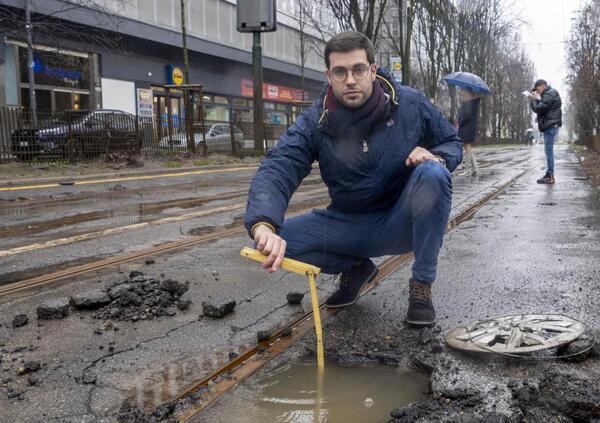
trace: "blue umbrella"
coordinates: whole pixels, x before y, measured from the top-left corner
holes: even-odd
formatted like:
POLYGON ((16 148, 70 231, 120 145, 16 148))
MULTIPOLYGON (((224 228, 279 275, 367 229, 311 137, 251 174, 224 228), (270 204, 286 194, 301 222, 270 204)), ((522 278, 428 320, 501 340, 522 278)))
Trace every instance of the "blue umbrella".
POLYGON ((442 78, 449 84, 454 85, 461 87, 467 88, 475 92, 486 94, 490 94, 491 91, 487 84, 483 80, 483 79, 476 75, 468 72, 454 72, 442 78))

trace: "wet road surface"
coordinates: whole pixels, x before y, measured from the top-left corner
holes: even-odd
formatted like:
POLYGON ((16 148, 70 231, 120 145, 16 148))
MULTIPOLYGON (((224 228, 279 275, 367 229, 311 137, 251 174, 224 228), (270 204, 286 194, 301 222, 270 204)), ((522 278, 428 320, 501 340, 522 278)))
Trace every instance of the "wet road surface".
MULTIPOLYGON (((22 390, 21 400, 0 395, 0 410, 11 421, 112 421, 123 399, 133 398, 141 407, 155 405, 228 360, 229 356, 255 341, 256 331, 273 328, 311 309, 307 296, 299 306, 289 306, 285 298, 289 291, 307 291, 304 279, 281 272, 269 276, 253 264, 239 257, 239 247, 249 245, 248 237, 243 235, 160 256, 150 265, 132 263, 56 286, 3 298, 0 332, 2 359, 0 377, 4 390, 22 390), (151 276, 190 281, 190 290, 183 296, 192 300, 190 309, 151 321, 115 322, 119 330, 105 330, 105 321, 94 319, 91 312, 74 312, 64 320, 37 321, 34 310, 44 299, 70 295, 123 280, 131 269, 139 269, 151 276), (225 298, 237 300, 235 312, 220 320, 200 317, 202 301, 215 301, 225 298), (40 360, 39 383, 32 386, 14 370, 25 360, 40 360), (14 329, 9 322, 17 313, 28 313, 30 324, 14 329), (84 371, 96 376, 92 384, 83 377, 84 371)), ((481 153, 481 177, 473 178, 459 170, 455 175, 453 213, 523 170, 534 169, 467 222, 448 234, 440 258, 439 278, 433 290, 439 326, 434 330, 414 331, 401 324, 406 310, 406 295, 402 293, 409 277, 408 266, 386 279, 374 292, 328 321, 324 329, 327 357, 345 363, 372 361, 417 367, 431 373, 432 386, 431 401, 449 401, 447 410, 453 418, 466 409, 455 404, 467 397, 475 404, 468 411, 514 413, 509 381, 538 380, 545 372, 557 370, 598 378, 598 359, 578 365, 554 362, 540 365, 500 359, 480 359, 432 347, 449 328, 481 317, 522 312, 562 312, 599 328, 595 305, 600 301, 598 255, 599 223, 598 196, 584 181, 574 179, 582 174, 574 155, 564 147, 557 148, 558 183, 554 186, 538 186, 534 181, 542 173, 543 153, 540 148, 481 153)), ((109 255, 120 248, 136 248, 173 237, 177 229, 184 228, 177 237, 200 225, 220 225, 234 221, 235 213, 203 220, 161 225, 147 232, 107 238, 48 249, 40 259, 34 252, 5 257, 2 262, 25 270, 47 261, 90 257, 90 251, 109 255)), ((281 357, 279 363, 303 355, 314 347, 314 339, 310 337, 281 357)), ((320 298, 332 290, 331 276, 320 276, 320 298)), ((235 394, 218 402, 215 408, 231 406, 235 394)), ((430 413, 440 411, 432 404, 430 413)))

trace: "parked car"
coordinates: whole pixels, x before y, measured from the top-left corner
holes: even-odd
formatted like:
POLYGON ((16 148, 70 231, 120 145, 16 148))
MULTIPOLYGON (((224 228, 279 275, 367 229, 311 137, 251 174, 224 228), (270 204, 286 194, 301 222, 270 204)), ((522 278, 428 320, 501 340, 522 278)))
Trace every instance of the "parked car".
MULTIPOLYGON (((205 136, 208 153, 219 152, 232 153, 231 133, 229 124, 212 124, 209 128, 205 136)), ((159 146, 163 148, 172 148, 176 150, 183 151, 187 150, 187 140, 185 132, 176 132, 172 136, 170 140, 168 135, 163 137, 159 142, 159 146)), ((233 126, 234 141, 238 152, 243 150, 244 146, 244 134, 239 128, 233 126)), ((204 140, 203 133, 195 131, 193 135, 195 145, 199 151, 202 151, 204 140)))
POLYGON ((63 157, 89 157, 111 152, 139 152, 141 147, 141 137, 138 130, 135 116, 120 110, 111 110, 107 109, 81 113, 66 112, 60 118, 38 123, 37 127, 25 127, 14 130, 11 137, 12 152, 17 158, 27 160, 37 156, 44 155, 63 157))

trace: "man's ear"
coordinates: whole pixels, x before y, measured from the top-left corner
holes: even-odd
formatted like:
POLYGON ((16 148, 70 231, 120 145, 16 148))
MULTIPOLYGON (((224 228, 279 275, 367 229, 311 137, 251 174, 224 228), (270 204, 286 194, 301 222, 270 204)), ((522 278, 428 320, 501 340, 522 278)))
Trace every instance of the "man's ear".
POLYGON ((372 81, 373 83, 376 79, 377 69, 377 65, 374 63, 370 65, 371 82, 372 81))
POLYGON ((326 68, 325 73, 329 84, 331 85, 332 83, 330 75, 330 71, 331 70, 327 69, 326 68))

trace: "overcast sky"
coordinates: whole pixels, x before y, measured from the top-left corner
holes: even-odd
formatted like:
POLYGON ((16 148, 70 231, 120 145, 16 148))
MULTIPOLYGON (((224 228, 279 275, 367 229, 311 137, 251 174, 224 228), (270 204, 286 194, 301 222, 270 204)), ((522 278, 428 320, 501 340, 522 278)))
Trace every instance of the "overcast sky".
POLYGON ((551 85, 558 89, 561 96, 566 97, 566 85, 565 80, 567 73, 565 61, 566 57, 564 41, 568 39, 571 25, 571 19, 580 7, 581 0, 514 0, 517 12, 525 23, 521 28, 521 33, 529 54, 535 65, 536 71, 536 78, 546 79, 551 85))

